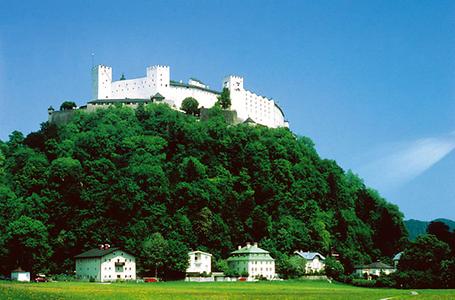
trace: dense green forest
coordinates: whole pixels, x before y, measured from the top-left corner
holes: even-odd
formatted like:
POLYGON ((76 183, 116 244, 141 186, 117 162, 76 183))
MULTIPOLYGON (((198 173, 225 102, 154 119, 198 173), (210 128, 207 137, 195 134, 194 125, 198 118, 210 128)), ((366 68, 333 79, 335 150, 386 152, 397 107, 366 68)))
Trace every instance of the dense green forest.
POLYGON ((351 172, 345 172, 334 161, 320 158, 309 138, 296 136, 287 128, 272 129, 261 126, 227 125, 216 107, 207 122, 171 109, 164 104, 149 104, 138 108, 113 107, 89 113, 78 110, 69 124, 58 126, 43 122, 40 130, 25 137, 20 132, 13 132, 8 141, 0 142, 0 271, 6 273, 19 265, 34 272, 71 273, 74 269, 74 255, 105 242, 121 247, 139 257, 139 268, 145 269, 154 244, 165 245, 166 261, 159 264, 161 275, 185 270, 186 250, 195 249, 210 251, 217 260, 225 258, 240 244, 256 240, 277 259, 278 272, 285 272, 286 261, 295 249, 318 251, 324 254, 337 252, 347 274, 353 271, 353 266, 381 259, 386 262, 402 248, 406 235, 402 214, 397 207, 384 200, 376 191, 366 187, 360 178, 351 172))

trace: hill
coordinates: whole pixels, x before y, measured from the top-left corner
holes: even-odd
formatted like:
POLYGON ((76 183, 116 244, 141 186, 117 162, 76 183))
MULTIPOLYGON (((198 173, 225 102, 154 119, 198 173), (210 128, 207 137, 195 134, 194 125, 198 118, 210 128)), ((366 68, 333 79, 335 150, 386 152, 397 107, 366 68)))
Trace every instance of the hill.
POLYGON ((342 170, 334 161, 320 158, 309 138, 296 136, 286 128, 271 129, 261 126, 227 125, 220 109, 214 109, 209 120, 203 121, 171 109, 166 104, 149 104, 133 109, 126 107, 112 107, 89 113, 78 110, 66 125, 43 124, 40 130, 25 137, 19 132, 13 132, 8 140, 0 145, 0 269, 5 273, 18 265, 36 272, 73 272, 74 255, 105 242, 122 247, 138 257, 138 269, 145 273, 150 267, 150 245, 157 241, 165 248, 165 255, 160 262, 160 274, 173 276, 186 269, 188 249, 211 251, 220 269, 223 260, 239 245, 249 241, 257 241, 277 259, 278 271, 284 273, 288 271, 287 257, 298 249, 327 253, 338 252, 347 272, 352 271, 354 265, 390 257, 400 250, 405 232, 402 215, 398 208, 384 200, 377 192, 366 187, 356 175, 342 170))
MULTIPOLYGON (((404 223, 408 232, 409 236, 408 235, 409 240, 415 240, 415 239, 418 235, 426 233, 427 228, 431 221, 423 221, 412 219, 408 220, 405 220, 404 223)), ((455 221, 447 219, 442 218, 439 218, 432 221, 439 221, 444 223, 449 226, 450 230, 455 230, 455 221)))

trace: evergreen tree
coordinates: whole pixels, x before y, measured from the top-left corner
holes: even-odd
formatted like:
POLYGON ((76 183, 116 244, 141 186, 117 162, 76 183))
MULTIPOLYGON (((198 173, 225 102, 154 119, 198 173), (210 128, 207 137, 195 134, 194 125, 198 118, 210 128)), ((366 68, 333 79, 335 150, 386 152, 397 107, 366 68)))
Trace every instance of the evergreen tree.
POLYGON ((228 109, 231 107, 231 103, 230 92, 228 88, 223 88, 222 92, 221 93, 219 97, 218 95, 218 104, 224 109, 228 109))

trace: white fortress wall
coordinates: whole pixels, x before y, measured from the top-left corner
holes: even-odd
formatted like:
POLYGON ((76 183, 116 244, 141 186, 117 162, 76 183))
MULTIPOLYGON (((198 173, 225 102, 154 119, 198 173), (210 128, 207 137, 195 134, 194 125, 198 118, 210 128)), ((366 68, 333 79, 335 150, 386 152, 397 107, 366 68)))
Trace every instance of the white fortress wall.
POLYGON ((149 78, 145 77, 141 78, 122 80, 112 82, 112 89, 111 87, 112 92, 110 98, 115 99, 133 98, 138 99, 150 99, 150 96, 155 94, 156 89, 153 85, 149 78))
MULTIPOLYGON (((93 79, 92 96, 94 100, 99 99, 149 99, 157 93, 159 93, 165 97, 165 102, 177 109, 180 109, 182 101, 188 97, 193 97, 198 101, 200 107, 211 108, 217 101, 220 93, 209 89, 206 85, 199 81, 194 79, 190 79, 188 84, 170 80, 170 70, 169 66, 156 65, 147 67, 145 77, 125 80, 112 81, 112 68, 107 66, 100 65, 93 68, 92 73, 93 79)), ((257 123, 270 127, 287 127, 288 123, 285 121, 283 112, 276 104, 274 100, 265 97, 244 89, 244 79, 239 76, 229 76, 224 78, 222 86, 230 89, 231 101, 231 108, 237 111, 238 118, 243 121, 250 118, 257 123)))
POLYGON ((177 108, 180 108, 182 103, 185 98, 190 97, 195 98, 198 102, 200 107, 210 108, 216 103, 218 95, 214 93, 196 88, 181 86, 172 86, 172 84, 170 88, 167 92, 167 95, 162 94, 168 99, 173 100, 177 108))

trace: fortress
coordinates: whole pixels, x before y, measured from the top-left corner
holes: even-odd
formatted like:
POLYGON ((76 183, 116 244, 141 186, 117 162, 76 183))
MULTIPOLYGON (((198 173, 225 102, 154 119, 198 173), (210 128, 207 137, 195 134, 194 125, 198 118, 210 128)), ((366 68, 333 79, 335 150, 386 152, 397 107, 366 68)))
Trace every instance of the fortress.
MULTIPOLYGON (((88 102, 86 107, 88 111, 118 103, 134 106, 140 103, 152 101, 163 101, 175 109, 180 109, 183 100, 188 97, 193 97, 198 101, 200 107, 209 108, 215 105, 221 92, 209 88, 206 84, 196 79, 192 78, 186 83, 170 80, 170 67, 158 65, 147 67, 145 77, 130 79, 125 79, 123 75, 119 81, 112 81, 112 67, 99 65, 92 69, 92 100, 88 102)), ((249 121, 273 128, 280 127, 288 127, 283 111, 273 99, 258 95, 245 89, 243 78, 238 76, 227 76, 222 83, 222 88, 229 88, 231 100, 231 109, 236 111, 239 122, 249 121)))

